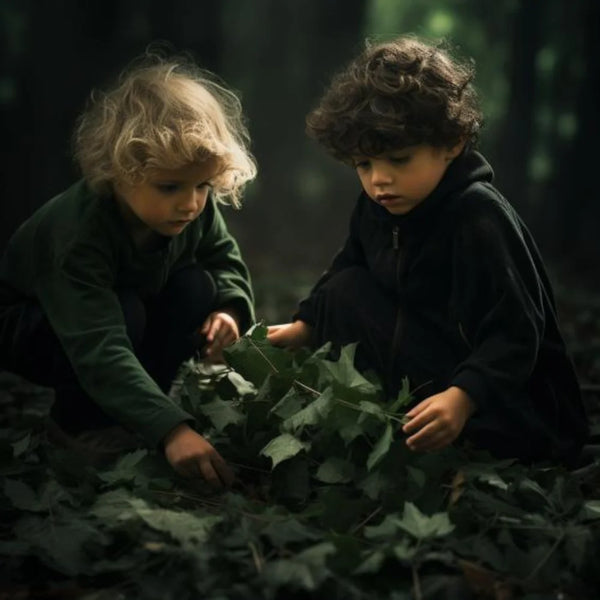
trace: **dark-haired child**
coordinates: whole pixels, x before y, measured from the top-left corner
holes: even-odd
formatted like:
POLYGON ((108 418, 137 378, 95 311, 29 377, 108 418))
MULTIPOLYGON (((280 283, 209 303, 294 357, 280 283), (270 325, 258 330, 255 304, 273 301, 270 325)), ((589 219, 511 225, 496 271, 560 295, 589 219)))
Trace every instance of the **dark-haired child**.
POLYGON ((218 485, 231 483, 232 473, 213 446, 191 427, 194 419, 171 400, 167 394, 181 362, 201 349, 211 359, 220 359, 222 348, 236 339, 253 321, 252 292, 247 268, 218 208, 219 202, 238 205, 243 185, 256 176, 255 164, 247 149, 247 138, 238 98, 208 73, 185 61, 147 56, 126 71, 111 90, 93 94, 75 132, 75 150, 84 178, 42 206, 14 233, 0 264, 0 367, 56 390, 52 416, 68 434, 118 424, 143 437, 150 446, 162 446, 169 462, 179 473, 202 477, 218 485))
POLYGON ((269 328, 271 343, 288 347, 332 341, 336 346, 358 341, 357 364, 378 371, 391 395, 397 391, 402 377, 407 375, 419 401, 408 413, 410 420, 404 427, 409 448, 421 451, 438 450, 460 437, 500 457, 514 457, 527 461, 547 459, 574 462, 587 436, 587 424, 576 377, 559 329, 552 289, 533 238, 509 202, 492 186, 493 169, 474 148, 482 119, 472 84, 473 68, 438 46, 407 36, 369 47, 335 77, 317 107, 307 118, 308 132, 334 156, 354 168, 363 187, 351 219, 349 236, 330 266, 298 309, 294 322, 269 328))

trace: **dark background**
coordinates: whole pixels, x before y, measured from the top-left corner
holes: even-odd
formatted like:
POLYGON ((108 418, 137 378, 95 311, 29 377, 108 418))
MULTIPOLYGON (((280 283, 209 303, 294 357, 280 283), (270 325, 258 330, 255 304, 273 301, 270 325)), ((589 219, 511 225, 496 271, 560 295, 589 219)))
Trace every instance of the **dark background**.
POLYGON ((242 211, 224 210, 254 276, 260 317, 270 321, 287 317, 297 299, 304 294, 343 240, 358 184, 351 170, 336 163, 304 135, 304 117, 318 99, 333 73, 363 47, 366 38, 383 40, 408 31, 431 38, 447 37, 463 55, 475 59, 478 73, 476 82, 487 118, 479 147, 494 165, 497 186, 518 209, 535 234, 558 286, 595 287, 600 256, 600 205, 593 182, 598 165, 599 116, 600 4, 597 0, 295 0, 172 0, 168 2, 133 0, 79 1, 0 0, 0 119, 2 135, 0 241, 2 248, 17 225, 49 198, 69 186, 78 175, 70 156, 71 128, 92 87, 103 86, 150 43, 164 40, 174 51, 190 53, 202 67, 215 71, 242 95, 260 175, 248 188, 242 211))

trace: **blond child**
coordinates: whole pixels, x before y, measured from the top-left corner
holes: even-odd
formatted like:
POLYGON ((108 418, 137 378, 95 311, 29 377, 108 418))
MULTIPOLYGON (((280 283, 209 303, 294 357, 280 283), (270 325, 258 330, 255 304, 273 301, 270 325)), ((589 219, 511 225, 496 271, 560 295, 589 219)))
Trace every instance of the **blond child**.
POLYGON ((193 418, 168 398, 168 392, 180 363, 200 350, 210 360, 220 360, 222 349, 236 339, 254 320, 249 273, 220 213, 219 204, 239 205, 243 186, 256 175, 238 98, 211 74, 184 60, 171 60, 149 55, 135 62, 109 91, 93 93, 74 134, 75 155, 84 178, 37 210, 13 235, 0 264, 0 367, 17 373, 37 383, 54 387, 56 394, 51 416, 69 434, 117 423, 142 436, 150 446, 163 447, 168 462, 183 475, 200 476, 217 485, 229 485, 234 476, 218 452, 193 427, 193 418))

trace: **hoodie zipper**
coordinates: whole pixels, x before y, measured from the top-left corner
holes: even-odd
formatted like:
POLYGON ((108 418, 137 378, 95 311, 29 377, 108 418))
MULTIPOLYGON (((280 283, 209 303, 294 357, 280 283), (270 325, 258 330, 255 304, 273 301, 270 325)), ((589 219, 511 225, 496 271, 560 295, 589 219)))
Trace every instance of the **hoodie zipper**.
MULTIPOLYGON (((390 354, 389 371, 389 377, 390 381, 393 381, 394 369, 394 359, 402 331, 402 314, 401 307, 398 306, 394 328, 390 354)), ((403 256, 400 248, 399 231, 398 225, 395 225, 392 230, 392 248, 396 255, 396 264, 395 279, 396 289, 399 289, 401 267, 403 256)))

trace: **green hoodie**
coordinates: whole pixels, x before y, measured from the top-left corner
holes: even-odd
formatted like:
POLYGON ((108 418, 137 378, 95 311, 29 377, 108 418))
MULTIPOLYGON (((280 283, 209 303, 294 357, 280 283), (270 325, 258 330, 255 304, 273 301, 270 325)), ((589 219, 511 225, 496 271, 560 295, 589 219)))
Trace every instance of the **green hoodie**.
POLYGON ((249 273, 214 201, 210 199, 203 213, 178 236, 166 239, 161 250, 143 252, 136 249, 114 200, 91 192, 83 180, 41 206, 14 234, 0 263, 0 280, 16 291, 13 298, 0 298, 2 305, 33 297, 38 300, 72 364, 82 387, 106 413, 122 424, 141 434, 150 445, 157 445, 172 428, 191 417, 164 394, 138 361, 128 337, 116 290, 123 289, 135 290, 142 298, 158 293, 172 273, 190 264, 199 263, 213 276, 217 291, 217 307, 233 306, 240 318, 240 331, 245 331, 254 319, 249 273))

